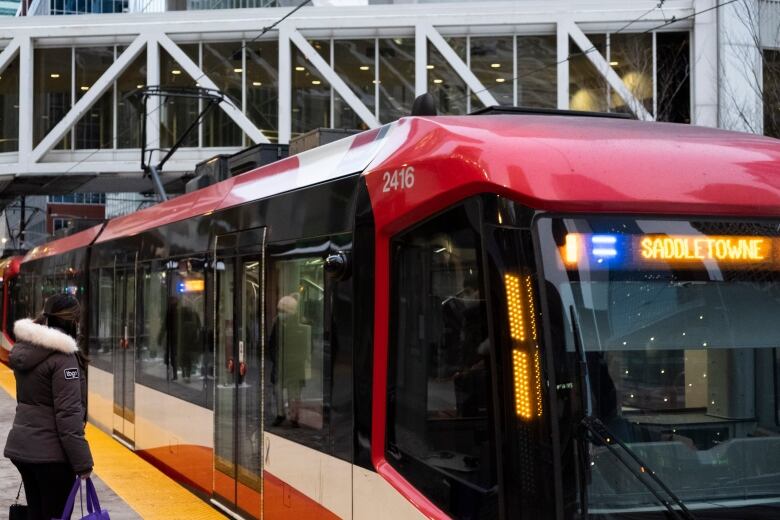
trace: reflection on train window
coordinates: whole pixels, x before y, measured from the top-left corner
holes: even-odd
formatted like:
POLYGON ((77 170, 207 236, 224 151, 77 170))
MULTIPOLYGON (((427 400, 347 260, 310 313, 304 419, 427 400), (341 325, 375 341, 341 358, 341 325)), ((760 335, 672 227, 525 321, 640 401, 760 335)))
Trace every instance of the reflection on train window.
POLYGON ((6 316, 8 328, 8 333, 15 342, 15 338, 13 334, 13 325, 17 319, 18 305, 18 298, 19 292, 18 287, 19 285, 15 278, 7 281, 7 287, 8 299, 6 311, 6 316))
POLYGON ((97 319, 93 321, 92 326, 96 333, 93 338, 89 353, 92 365, 109 372, 113 371, 112 355, 114 323, 114 315, 113 311, 114 293, 113 268, 109 269, 104 268, 93 272, 92 281, 93 286, 97 285, 92 297, 91 305, 94 310, 93 314, 97 319))
POLYGON ((322 257, 314 257, 287 259, 276 259, 269 270, 270 276, 268 304, 269 332, 266 364, 271 385, 266 390, 266 405, 269 430, 304 444, 318 444, 323 437, 316 432, 324 431, 325 413, 328 403, 323 375, 329 373, 329 353, 325 353, 324 336, 325 284, 322 257))
POLYGON ((168 289, 167 278, 164 262, 156 261, 140 266, 138 311, 141 318, 139 323, 137 377, 138 382, 167 393, 168 366, 166 360, 167 332, 165 321, 168 289))
POLYGON ((774 356, 775 358, 774 363, 775 375, 774 373, 775 395, 775 408, 776 406, 775 424, 780 427, 780 348, 774 348, 774 356))
MULTIPOLYGON (((758 503, 774 508, 768 516, 775 518, 780 490, 780 439, 775 400, 777 349, 780 344, 780 272, 753 264, 740 269, 719 260, 697 260, 682 267, 671 255, 663 264, 635 265, 629 250, 621 245, 644 236, 708 237, 727 236, 780 236, 776 222, 595 219, 539 220, 539 235, 547 271, 549 300, 554 306, 550 316, 562 316, 567 322, 557 328, 565 332, 570 366, 575 366, 580 347, 586 354, 589 393, 585 402, 616 438, 624 442, 693 511, 701 504, 746 508, 745 514, 728 511, 735 518, 748 517, 747 506, 758 503), (586 245, 609 243, 615 248, 599 245, 571 267, 563 265, 560 247, 572 231, 593 233, 586 245)), ((589 453, 588 506, 608 514, 662 507, 636 476, 624 470, 608 446, 594 445, 589 453)))
POLYGON ((238 477, 241 482, 260 491, 260 483, 261 439, 259 430, 261 410, 260 395, 261 391, 260 350, 260 319, 262 295, 261 278, 261 264, 259 260, 251 259, 241 261, 240 282, 241 286, 240 303, 241 314, 240 321, 241 327, 239 340, 242 345, 239 349, 239 382, 237 400, 238 411, 237 418, 237 434, 239 441, 237 448, 238 470, 238 477))
POLYGON ((137 371, 138 382, 202 406, 207 406, 211 383, 211 356, 206 349, 205 318, 205 280, 203 259, 184 259, 157 261, 141 266, 139 312, 143 319, 138 346, 139 367, 137 371))
POLYGON ((480 263, 479 237, 467 209, 457 208, 394 240, 394 294, 391 336, 388 435, 388 459, 410 482, 447 513, 456 518, 484 518, 495 514, 497 477, 491 414, 490 348, 480 263))

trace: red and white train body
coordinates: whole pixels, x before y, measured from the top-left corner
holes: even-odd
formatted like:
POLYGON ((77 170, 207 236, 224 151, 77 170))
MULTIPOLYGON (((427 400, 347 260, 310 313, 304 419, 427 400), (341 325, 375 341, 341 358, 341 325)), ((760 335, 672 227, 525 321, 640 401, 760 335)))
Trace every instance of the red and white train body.
POLYGON ((715 293, 746 308, 775 309, 780 257, 780 145, 773 139, 700 128, 595 117, 497 114, 459 117, 413 117, 283 160, 32 250, 21 263, 21 310, 32 314, 52 291, 67 290, 82 297, 88 313, 89 419, 233 516, 261 518, 578 518, 585 514, 663 518, 669 508, 707 518, 714 500, 744 518, 770 518, 777 513, 780 490, 764 476, 780 470, 780 460, 757 461, 756 454, 780 447, 778 371, 780 331, 750 332, 726 319, 739 313, 715 293), (661 501, 629 466, 616 471, 606 458, 617 455, 582 429, 582 418, 596 419, 655 470, 679 500, 661 501), (672 253, 644 254, 639 245, 666 239, 672 253), (695 323, 692 312, 711 322, 717 338, 695 323), (718 381, 694 379, 694 370, 720 375, 718 381), (718 480, 712 495, 695 481, 718 480))

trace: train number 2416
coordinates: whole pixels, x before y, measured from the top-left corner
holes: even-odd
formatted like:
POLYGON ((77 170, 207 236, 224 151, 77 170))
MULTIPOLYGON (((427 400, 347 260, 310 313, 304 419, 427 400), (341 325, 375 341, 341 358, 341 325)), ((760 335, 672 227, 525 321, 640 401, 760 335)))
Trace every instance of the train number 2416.
POLYGON ((414 169, 411 165, 407 167, 398 169, 392 172, 388 171, 383 174, 383 180, 384 184, 383 188, 383 192, 406 190, 413 188, 415 181, 414 169))

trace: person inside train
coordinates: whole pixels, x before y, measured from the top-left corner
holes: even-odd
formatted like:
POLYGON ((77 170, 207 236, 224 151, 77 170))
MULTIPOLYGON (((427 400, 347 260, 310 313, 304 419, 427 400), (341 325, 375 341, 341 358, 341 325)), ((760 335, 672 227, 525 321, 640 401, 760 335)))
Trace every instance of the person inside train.
POLYGON ((277 383, 275 394, 277 405, 277 416, 273 423, 274 426, 279 426, 288 418, 292 427, 298 427, 301 396, 301 391, 305 383, 305 369, 311 346, 311 336, 310 327, 299 322, 299 295, 295 293, 290 295, 283 296, 279 301, 277 306, 278 314, 274 320, 269 338, 269 347, 275 367, 272 375, 277 383), (285 393, 287 399, 288 407, 285 415, 284 401, 285 393))
POLYGON ((80 304, 73 295, 57 294, 46 299, 42 313, 37 319, 23 319, 16 322, 14 328, 17 340, 11 353, 9 363, 14 372, 17 392, 17 409, 3 454, 12 461, 21 474, 28 506, 28 519, 49 520, 60 517, 76 475, 85 479, 90 476, 93 466, 91 451, 85 436, 86 414, 86 390, 85 367, 87 360, 77 346, 80 317, 80 304))
MULTIPOLYGON (((172 380, 177 380, 180 368, 184 383, 190 383, 193 366, 200 363, 199 357, 202 347, 202 325, 199 315, 185 302, 180 302, 178 297, 172 296, 168 300, 166 315, 167 338, 166 353, 166 362, 169 366, 172 380)), ((166 335, 161 329, 159 340, 164 340, 166 335)))

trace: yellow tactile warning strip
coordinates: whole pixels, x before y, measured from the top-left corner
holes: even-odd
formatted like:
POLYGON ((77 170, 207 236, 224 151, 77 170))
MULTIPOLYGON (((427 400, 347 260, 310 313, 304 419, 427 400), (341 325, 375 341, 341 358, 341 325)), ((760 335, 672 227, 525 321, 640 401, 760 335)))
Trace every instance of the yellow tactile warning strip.
MULTIPOLYGON (((148 520, 185 518, 191 520, 225 519, 224 516, 150 464, 131 452, 108 435, 92 425, 87 425, 86 433, 95 463, 94 471, 102 480, 110 488, 143 518, 148 520)), ((15 398, 15 383, 12 370, 0 363, 0 387, 15 398)))
POLYGON ((0 363, 0 386, 8 394, 15 399, 16 397, 16 388, 15 379, 12 371, 4 364, 0 363))

